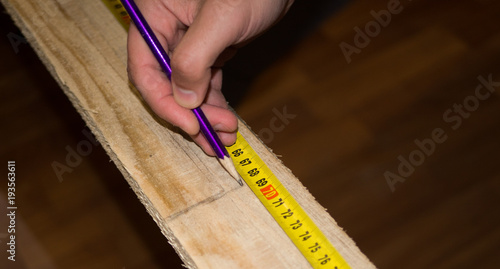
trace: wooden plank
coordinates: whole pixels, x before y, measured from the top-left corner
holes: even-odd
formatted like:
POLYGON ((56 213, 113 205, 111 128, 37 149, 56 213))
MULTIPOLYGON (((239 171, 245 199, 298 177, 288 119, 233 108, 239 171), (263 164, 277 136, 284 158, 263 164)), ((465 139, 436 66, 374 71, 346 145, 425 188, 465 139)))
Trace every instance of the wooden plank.
MULTIPOLYGON (((100 1, 52 0, 37 1, 29 0, 1 0, 6 8, 40 57, 129 183, 187 267, 192 268, 309 268, 310 266, 261 204, 248 187, 241 187, 229 176, 215 159, 207 156, 193 143, 186 139, 173 127, 155 117, 130 86, 126 75, 126 33, 100 1)), ((325 210, 269 149, 264 146, 241 121, 238 126, 241 133, 321 229, 349 264, 354 268, 370 268, 374 267, 325 210)))

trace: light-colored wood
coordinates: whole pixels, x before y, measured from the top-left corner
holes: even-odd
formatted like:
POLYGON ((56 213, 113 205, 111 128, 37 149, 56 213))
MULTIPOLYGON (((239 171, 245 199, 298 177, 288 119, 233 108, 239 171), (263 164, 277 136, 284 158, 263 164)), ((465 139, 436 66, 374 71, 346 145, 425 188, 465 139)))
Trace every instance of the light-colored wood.
MULTIPOLYGON (((100 1, 52 0, 37 1, 29 0, 1 0, 6 8, 47 67, 103 146, 188 268, 309 268, 310 266, 249 189, 238 185, 225 171, 215 159, 207 156, 193 143, 187 140, 174 128, 154 117, 135 91, 129 85, 126 72, 126 33, 100 1)), ((313 219, 349 264, 354 268, 370 268, 374 267, 325 210, 270 150, 266 148, 244 124, 240 122, 240 132, 313 219)))

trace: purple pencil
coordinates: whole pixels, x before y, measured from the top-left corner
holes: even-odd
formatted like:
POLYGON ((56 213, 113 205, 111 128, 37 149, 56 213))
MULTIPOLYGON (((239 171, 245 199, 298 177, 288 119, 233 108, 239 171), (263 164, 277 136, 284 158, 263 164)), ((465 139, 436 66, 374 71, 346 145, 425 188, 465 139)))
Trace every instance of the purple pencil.
MULTIPOLYGON (((163 48, 150 27, 133 0, 120 0, 129 14, 133 22, 141 34, 168 78, 170 79, 172 71, 170 65, 170 60, 166 52, 163 48)), ((237 172, 225 147, 220 140, 217 134, 213 129, 203 112, 200 106, 192 110, 198 120, 200 126, 200 130, 211 146, 216 154, 221 164, 236 181, 241 185, 243 185, 242 179, 237 172)))

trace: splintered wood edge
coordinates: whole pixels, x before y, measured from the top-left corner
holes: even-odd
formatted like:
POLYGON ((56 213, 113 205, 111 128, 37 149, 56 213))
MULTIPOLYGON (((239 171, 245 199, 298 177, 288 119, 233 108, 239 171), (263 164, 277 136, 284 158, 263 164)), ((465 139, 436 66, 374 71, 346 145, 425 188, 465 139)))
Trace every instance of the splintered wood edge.
MULTIPOLYGON (((330 240, 337 243, 341 243, 341 247, 336 245, 337 250, 353 268, 374 268, 373 264, 362 254, 353 241, 345 234, 341 228, 337 226, 334 220, 292 173, 288 168, 283 165, 281 161, 253 132, 244 121, 239 118, 239 125, 240 131, 256 151, 274 172, 278 174, 287 174, 282 181, 293 195, 300 194, 296 199, 303 205, 307 211, 313 210, 315 212, 311 217, 321 228, 330 240), (304 206, 304 201, 308 205, 304 206)), ((141 188, 128 171, 112 149, 96 124, 85 109, 81 105, 79 100, 61 79, 53 64, 46 56, 43 49, 19 13, 8 0, 0 0, 6 9, 49 71, 56 80, 96 137, 125 178, 147 210, 160 228, 166 238, 176 251, 185 264, 184 266, 188 268, 196 268, 195 263, 179 241, 148 197, 141 188)))
POLYGON ((247 125, 245 121, 238 116, 240 133, 244 136, 247 141, 287 189, 308 214, 309 216, 323 232, 341 255, 352 268, 376 268, 371 262, 359 249, 356 244, 344 231, 336 222, 326 209, 319 204, 315 198, 293 173, 289 168, 285 166, 275 153, 252 131, 251 127, 247 125))
POLYGON ((62 82, 60 77, 51 61, 47 59, 43 50, 35 37, 23 20, 21 16, 8 0, 0 0, 13 20, 17 27, 19 27, 22 33, 34 50, 51 75, 55 79, 79 114, 80 114, 96 138, 103 147, 110 158, 115 164, 135 193, 140 201, 145 207, 147 211, 152 217, 169 243, 177 253, 181 260, 186 264, 182 265, 187 268, 197 268, 194 262, 187 251, 183 247, 166 224, 166 223, 142 189, 127 170, 111 148, 107 142, 106 138, 102 134, 100 130, 88 114, 88 111, 84 110, 80 104, 79 100, 68 87, 62 82))

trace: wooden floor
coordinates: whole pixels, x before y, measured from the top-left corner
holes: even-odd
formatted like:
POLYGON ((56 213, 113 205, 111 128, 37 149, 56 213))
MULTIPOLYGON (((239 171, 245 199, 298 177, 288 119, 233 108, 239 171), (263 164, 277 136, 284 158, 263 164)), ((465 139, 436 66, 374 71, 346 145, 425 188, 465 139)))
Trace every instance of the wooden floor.
MULTIPOLYGON (((300 40, 283 45, 282 55, 257 74, 251 74, 244 78, 253 80, 232 102, 241 116, 267 143, 356 242, 364 253, 380 268, 498 268, 500 245, 500 26, 497 22, 500 11, 500 2, 491 0, 458 1, 401 1, 399 6, 391 7, 392 15, 386 26, 378 26, 372 14, 388 9, 388 0, 349 2, 332 10, 331 14, 300 40), (339 45, 348 43, 354 51, 348 62, 339 45), (371 36, 359 37, 356 28, 366 34, 365 25, 371 36), (491 86, 485 87, 479 78, 492 80, 491 86)), ((180 261, 125 181, 99 145, 93 145, 85 133, 87 129, 77 113, 28 45, 24 44, 17 29, 2 13, 0 40, 0 160, 5 167, 8 160, 16 160, 17 242, 17 262, 9 262, 6 255, 7 213, 6 183, 0 185, 0 214, 1 268, 181 268, 180 261), (52 166, 53 162, 74 165, 58 179, 52 166), (69 151, 85 151, 81 159, 66 159, 69 151)), ((243 66, 246 51, 233 60, 243 66)))

